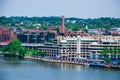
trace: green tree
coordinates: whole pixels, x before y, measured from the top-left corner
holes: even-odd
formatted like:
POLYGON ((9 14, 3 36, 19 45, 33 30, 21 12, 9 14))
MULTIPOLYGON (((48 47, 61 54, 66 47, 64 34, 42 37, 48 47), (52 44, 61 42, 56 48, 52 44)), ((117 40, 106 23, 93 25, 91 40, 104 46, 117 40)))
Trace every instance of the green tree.
POLYGON ((27 51, 27 49, 23 48, 22 47, 19 51, 19 55, 25 56, 25 55, 27 51))
POLYGON ((26 49, 25 52, 25 56, 32 56, 32 50, 26 49))
POLYGON ((106 62, 108 63, 112 60, 110 58, 106 58, 105 61, 106 62))
POLYGON ((118 53, 120 56, 120 49, 118 47, 118 53))
POLYGON ((101 54, 101 55, 105 57, 109 52, 110 54, 110 49, 107 48, 109 47, 103 47, 101 54))
POLYGON ((22 44, 18 39, 11 41, 8 45, 3 48, 3 52, 7 52, 11 54, 19 54, 22 49, 23 49, 22 44))
POLYGON ((34 49, 36 50, 32 50, 32 55, 34 56, 38 56, 38 50, 34 49))
POLYGON ((112 51, 113 56, 114 55, 118 53, 118 48, 116 47, 114 47, 112 51))
POLYGON ((72 30, 75 31, 79 31, 80 27, 78 26, 72 26, 72 30))
POLYGON ((24 55, 27 56, 38 56, 38 50, 34 49, 35 50, 29 49, 25 49, 24 51, 24 55))
POLYGON ((44 57, 46 54, 46 52, 39 52, 38 54, 39 56, 44 57))
POLYGON ((88 29, 83 28, 85 29, 81 30, 86 33, 88 33, 88 29))

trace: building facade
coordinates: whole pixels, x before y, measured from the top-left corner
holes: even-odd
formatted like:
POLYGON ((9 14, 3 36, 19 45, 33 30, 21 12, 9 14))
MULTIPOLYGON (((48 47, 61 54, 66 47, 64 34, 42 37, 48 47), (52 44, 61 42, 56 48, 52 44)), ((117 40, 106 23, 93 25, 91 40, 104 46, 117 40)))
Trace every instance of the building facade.
POLYGON ((7 27, 0 27, 0 43, 8 43, 13 40, 17 38, 16 37, 14 34, 14 31, 8 29, 10 28, 7 27))
POLYGON ((78 36, 76 37, 65 37, 60 41, 57 43, 56 47, 53 47, 54 44, 49 45, 49 47, 46 47, 46 45, 41 47, 39 47, 40 52, 41 51, 44 50, 42 51, 47 52, 47 56, 52 58, 52 57, 56 59, 67 61, 77 61, 75 60, 79 61, 80 59, 93 60, 98 60, 103 59, 102 54, 101 56, 101 52, 104 50, 102 49, 106 47, 112 51, 110 52, 114 54, 112 54, 108 53, 106 56, 106 58, 119 59, 120 59, 120 42, 119 40, 111 39, 105 40, 107 39, 94 38, 88 37, 84 37, 78 36), (115 47, 118 50, 114 51, 115 47), (53 56, 54 55, 56 56, 53 56))
POLYGON ((51 31, 37 30, 24 30, 26 31, 21 31, 21 32, 17 34, 17 38, 23 43, 41 43, 50 42, 54 39, 56 38, 57 32, 55 31, 51 31))

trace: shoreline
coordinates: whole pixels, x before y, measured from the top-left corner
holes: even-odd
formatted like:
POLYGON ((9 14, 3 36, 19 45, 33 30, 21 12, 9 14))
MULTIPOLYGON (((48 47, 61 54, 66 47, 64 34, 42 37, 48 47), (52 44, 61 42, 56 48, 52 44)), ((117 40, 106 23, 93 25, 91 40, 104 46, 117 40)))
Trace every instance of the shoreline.
POLYGON ((52 60, 48 59, 40 58, 36 58, 29 56, 23 57, 26 59, 39 60, 49 62, 61 63, 65 63, 74 64, 85 65, 83 63, 79 63, 74 61, 70 62, 71 61, 64 61, 58 60, 54 60, 50 59, 52 60))
MULTIPOLYGON (((24 59, 38 60, 44 61, 47 62, 60 63, 62 63, 73 64, 86 66, 90 66, 89 63, 85 62, 80 62, 70 61, 66 61, 56 60, 44 58, 37 57, 25 56, 24 59)), ((120 64, 119 66, 107 64, 106 63, 103 67, 102 65, 103 68, 107 68, 120 69, 120 64)), ((98 66, 93 65, 93 66, 90 67, 101 67, 102 66, 97 65, 98 66)), ((4 57, 2 56, 0 55, 0 57, 4 57)))
MULTIPOLYGON (((89 66, 89 63, 85 63, 81 62, 82 63, 78 62, 72 61, 67 61, 55 60, 50 59, 52 60, 48 59, 42 58, 36 58, 29 56, 25 56, 24 58, 26 59, 39 60, 47 62, 51 62, 58 63, 62 63, 75 64, 86 66, 89 66)), ((120 69, 120 65, 118 66, 106 64, 104 67, 105 68, 109 68, 120 69)), ((102 66, 98 66, 96 67, 100 67, 102 66)), ((91 67, 92 67, 92 66, 91 65, 91 67)))

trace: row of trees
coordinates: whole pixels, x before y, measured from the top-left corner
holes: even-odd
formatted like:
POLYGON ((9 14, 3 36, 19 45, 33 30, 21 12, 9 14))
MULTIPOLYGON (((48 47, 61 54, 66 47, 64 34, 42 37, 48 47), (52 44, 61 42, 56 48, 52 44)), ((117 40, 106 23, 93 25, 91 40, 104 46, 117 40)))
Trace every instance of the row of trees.
MULTIPOLYGON (((37 27, 33 25, 36 24, 41 24, 40 28, 44 29, 45 31, 48 27, 49 26, 54 26, 61 25, 61 17, 54 17, 56 16, 52 17, 54 16, 48 17, 7 17, 3 16, 1 17, 0 18, 0 25, 4 26, 8 26, 12 28, 17 27, 19 29, 21 26, 27 28, 33 28, 37 27)), ((82 28, 85 28, 86 24, 89 28, 95 29, 93 28, 104 28, 108 29, 114 27, 120 27, 120 18, 116 18, 104 17, 106 18, 101 18, 89 19, 91 18, 87 19, 73 18, 65 18, 65 23, 66 29, 71 29, 76 31, 82 28)))
POLYGON ((120 49, 118 47, 114 47, 111 49, 107 47, 103 47, 103 49, 101 53, 103 56, 111 54, 109 55, 113 55, 120 54, 120 49))
MULTIPOLYGON (((103 47, 103 49, 101 53, 101 54, 103 57, 106 63, 107 61, 107 63, 111 62, 112 58, 115 59, 116 59, 116 55, 118 59, 118 55, 120 55, 120 49, 118 47, 114 47, 111 49, 107 47, 103 47), (108 56, 110 57, 107 57, 108 56), (113 58, 113 56, 114 56, 114 57, 113 58)), ((119 61, 119 63, 120 63, 120 62, 119 61)))
POLYGON ((44 52, 39 52, 38 50, 34 49, 35 50, 31 49, 26 49, 23 47, 21 42, 17 39, 15 40, 14 40, 7 45, 2 49, 2 55, 6 56, 7 57, 12 57, 17 56, 17 57, 20 56, 22 57, 27 56, 41 56, 41 57, 45 56, 46 53, 44 52), (13 55, 14 56, 12 56, 12 55, 13 55))

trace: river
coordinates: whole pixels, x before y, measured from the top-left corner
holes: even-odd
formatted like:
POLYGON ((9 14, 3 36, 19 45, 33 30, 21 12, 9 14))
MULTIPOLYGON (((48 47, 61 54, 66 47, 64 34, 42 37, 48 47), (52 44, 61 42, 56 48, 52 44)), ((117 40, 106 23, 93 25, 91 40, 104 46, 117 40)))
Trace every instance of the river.
POLYGON ((27 60, 29 59, 22 60, 8 59, 0 58, 0 80, 120 80, 120 70, 114 69, 103 68, 93 67, 78 65, 71 64, 57 63, 47 62, 35 60, 27 60))

